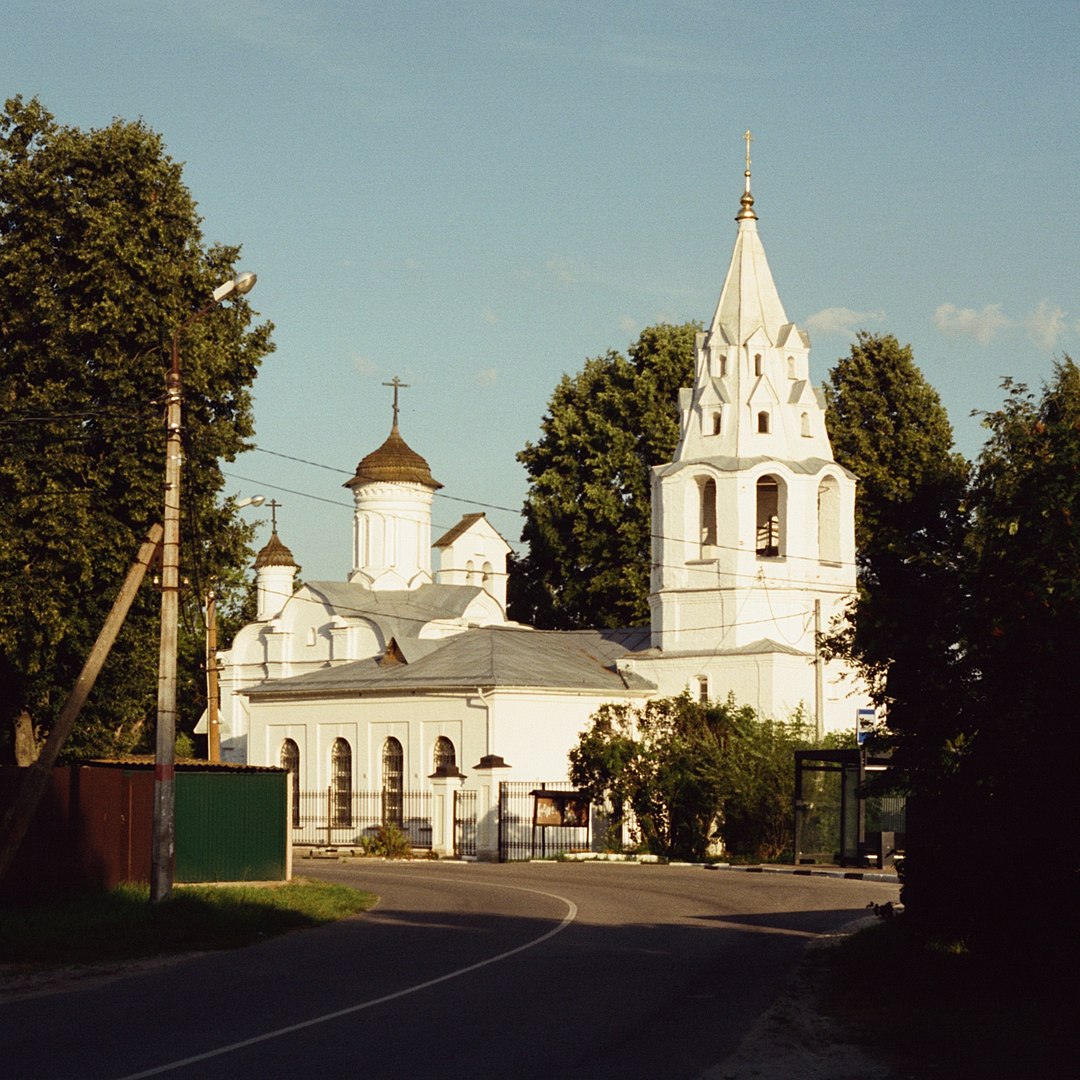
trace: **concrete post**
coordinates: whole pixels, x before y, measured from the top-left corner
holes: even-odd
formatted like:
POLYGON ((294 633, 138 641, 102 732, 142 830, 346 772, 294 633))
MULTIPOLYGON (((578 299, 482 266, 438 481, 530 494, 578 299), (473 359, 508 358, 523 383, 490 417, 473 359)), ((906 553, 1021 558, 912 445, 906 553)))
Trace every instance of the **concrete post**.
POLYGON ((499 784, 510 767, 501 756, 488 754, 473 768, 476 775, 475 786, 478 793, 477 802, 477 861, 498 862, 500 857, 499 842, 499 784))
POLYGON ((455 765, 441 765, 429 778, 432 790, 432 852, 440 857, 451 857, 455 856, 454 831, 454 804, 455 792, 461 788, 466 777, 455 765))

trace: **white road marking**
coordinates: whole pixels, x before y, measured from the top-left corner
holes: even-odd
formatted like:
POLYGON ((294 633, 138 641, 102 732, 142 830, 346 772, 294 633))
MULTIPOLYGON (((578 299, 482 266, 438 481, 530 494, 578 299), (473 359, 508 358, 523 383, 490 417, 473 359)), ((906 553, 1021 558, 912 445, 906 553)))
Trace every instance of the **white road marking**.
POLYGON ((576 918, 578 907, 570 900, 557 894, 529 888, 492 883, 473 882, 493 887, 509 889, 549 897, 567 905, 567 914, 557 926, 532 941, 486 959, 402 990, 298 1023, 280 1028, 195 1055, 123 1077, 121 1080, 137 1080, 162 1074, 321 1024, 407 996, 502 961, 539 945, 565 930, 576 918))

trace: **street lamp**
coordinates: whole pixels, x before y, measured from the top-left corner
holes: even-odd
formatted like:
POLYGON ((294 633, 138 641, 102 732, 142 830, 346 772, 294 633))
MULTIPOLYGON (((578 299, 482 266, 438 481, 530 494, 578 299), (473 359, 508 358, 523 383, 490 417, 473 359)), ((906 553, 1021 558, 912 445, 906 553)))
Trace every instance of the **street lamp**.
MULTIPOLYGON (((217 643, 216 595, 212 585, 207 594, 206 607, 206 663, 207 685, 207 758, 210 763, 220 763, 219 667, 216 654, 217 643)), ((265 501, 263 494, 245 498, 233 504, 235 510, 250 506, 261 506, 265 501)))
POLYGON ((246 294, 256 284, 256 274, 245 272, 214 290, 211 303, 197 311, 173 331, 170 368, 166 376, 166 455, 161 576, 161 625, 156 740, 150 899, 154 903, 167 900, 172 889, 175 842, 175 739, 177 703, 177 648, 179 575, 181 448, 181 385, 179 343, 181 333, 210 312, 229 296, 246 294))

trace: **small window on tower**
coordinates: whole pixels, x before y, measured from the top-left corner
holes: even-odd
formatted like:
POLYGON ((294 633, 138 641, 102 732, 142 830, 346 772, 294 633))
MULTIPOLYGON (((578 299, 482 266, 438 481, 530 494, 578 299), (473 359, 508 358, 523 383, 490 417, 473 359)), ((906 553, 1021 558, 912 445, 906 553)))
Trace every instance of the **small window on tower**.
POLYGON ((768 411, 762 411, 757 414, 757 432, 765 434, 769 433, 770 429, 770 417, 768 411))
POLYGON ((796 376, 795 360, 793 356, 787 356, 787 371, 789 379, 794 379, 796 376))
POLYGON ((707 704, 709 701, 709 680, 707 675, 700 675, 696 677, 696 693, 697 701, 702 704, 707 704))
POLYGON ((755 375, 760 377, 763 373, 763 363, 761 354, 755 354, 754 360, 755 370, 755 375))
POLYGON ((801 433, 802 437, 811 437, 811 431, 809 413, 803 412, 800 417, 801 433))
POLYGON ((722 418, 721 410, 715 410, 712 415, 712 434, 717 435, 721 434, 722 418))
POLYGON ((721 355, 719 359, 719 377, 723 378, 727 376, 727 356, 721 355))

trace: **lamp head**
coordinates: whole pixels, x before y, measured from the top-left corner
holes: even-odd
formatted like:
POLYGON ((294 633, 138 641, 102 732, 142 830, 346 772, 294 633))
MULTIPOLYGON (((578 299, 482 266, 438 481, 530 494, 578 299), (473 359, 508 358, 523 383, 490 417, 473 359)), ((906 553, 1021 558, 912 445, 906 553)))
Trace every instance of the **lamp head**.
POLYGON ((212 294, 214 303, 219 303, 234 293, 241 295, 245 294, 253 288, 257 280, 256 273, 246 271, 241 273, 235 278, 217 287, 212 294))

